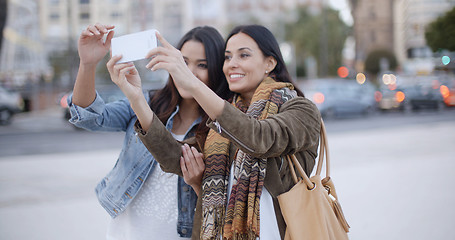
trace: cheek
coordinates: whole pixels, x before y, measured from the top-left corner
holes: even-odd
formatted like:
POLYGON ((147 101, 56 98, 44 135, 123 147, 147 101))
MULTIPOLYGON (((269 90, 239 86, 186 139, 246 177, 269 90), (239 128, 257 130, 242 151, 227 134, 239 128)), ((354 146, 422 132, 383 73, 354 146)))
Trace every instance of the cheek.
POLYGON ((223 70, 222 68, 224 74, 226 75, 227 78, 228 68, 225 63, 223 66, 223 70))
POLYGON ((208 75, 208 71, 200 71, 198 74, 198 76, 199 80, 203 82, 204 84, 208 85, 209 81, 208 75))

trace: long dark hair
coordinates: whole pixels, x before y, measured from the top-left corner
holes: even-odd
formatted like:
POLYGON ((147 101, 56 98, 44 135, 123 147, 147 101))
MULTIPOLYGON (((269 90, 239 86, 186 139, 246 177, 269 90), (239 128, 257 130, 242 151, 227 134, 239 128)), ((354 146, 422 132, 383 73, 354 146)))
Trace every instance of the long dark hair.
POLYGON ((232 36, 241 33, 247 34, 249 36, 255 41, 265 57, 273 57, 277 62, 276 66, 271 72, 269 76, 277 81, 282 82, 289 82, 293 84, 296 91, 299 96, 304 96, 303 92, 299 89, 297 87, 294 83, 289 73, 285 64, 277 41, 273 34, 265 27, 260 25, 241 25, 234 28, 230 33, 227 38, 225 44, 226 48, 227 43, 232 36))
MULTIPOLYGON (((186 42, 192 40, 202 43, 204 47, 207 62, 208 78, 209 80, 208 87, 223 99, 228 100, 232 97, 233 93, 229 89, 225 76, 222 69, 224 61, 224 41, 220 33, 215 28, 208 26, 203 26, 201 27, 195 27, 183 36, 176 48, 180 50, 186 42)), ((150 92, 151 99, 150 106, 160 120, 165 124, 170 116, 175 110, 176 106, 180 103, 182 99, 175 86, 171 76, 170 76, 166 85, 155 93, 150 92)), ((209 129, 206 125, 206 121, 208 118, 207 114, 200 107, 200 112, 203 120, 198 126, 196 130, 196 137, 201 148, 202 147, 209 129)))

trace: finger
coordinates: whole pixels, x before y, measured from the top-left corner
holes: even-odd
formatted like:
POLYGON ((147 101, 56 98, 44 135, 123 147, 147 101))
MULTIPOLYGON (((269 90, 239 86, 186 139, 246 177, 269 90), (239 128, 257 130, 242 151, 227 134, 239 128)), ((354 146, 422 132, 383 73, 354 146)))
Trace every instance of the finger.
POLYGON ((98 36, 102 34, 98 31, 98 29, 93 25, 89 25, 87 28, 87 30, 93 33, 93 34, 98 36))
POLYGON ((99 31, 104 34, 108 33, 108 30, 113 28, 113 25, 105 25, 100 23, 96 23, 95 26, 98 30, 99 31))
POLYGON ((181 168, 184 178, 188 176, 188 170, 186 166, 185 161, 183 157, 180 157, 180 164, 181 168))
POLYGON ((202 153, 198 153, 198 157, 196 159, 199 169, 205 170, 205 168, 204 155, 202 153))
POLYGON ((146 54, 146 58, 153 58, 158 55, 169 55, 168 51, 169 50, 163 47, 157 47, 152 49, 146 54))
POLYGON ((155 32, 157 38, 161 43, 164 47, 169 48, 169 47, 174 48, 161 34, 157 31, 156 30, 156 34, 155 32))
POLYGON ((197 164, 196 157, 197 155, 198 157, 199 152, 193 147, 190 148, 187 144, 186 146, 186 149, 188 153, 189 157, 190 156, 189 160, 190 160, 187 164, 191 166, 192 172, 194 173, 199 169, 197 164), (194 148, 194 152, 193 150, 194 148))
POLYGON ((193 172, 195 170, 193 170, 194 168, 192 162, 194 161, 194 157, 191 151, 190 150, 189 146, 186 144, 185 143, 182 147, 182 151, 186 166, 189 172, 193 172))
POLYGON ((127 64, 129 63, 124 63, 122 64, 115 64, 113 67, 113 72, 115 76, 122 77, 120 76, 122 69, 123 69, 130 66, 130 65, 127 64))
POLYGON ((201 161, 203 166, 203 164, 204 164, 201 157, 199 152, 198 151, 195 147, 191 147, 191 150, 194 156, 195 160, 193 164, 196 169, 200 169, 201 161))
POLYGON ((135 74, 136 70, 136 67, 135 69, 134 65, 131 65, 127 66, 123 67, 125 68, 120 69, 120 71, 124 76, 128 75, 135 74))
POLYGON ((85 36, 83 37, 89 36, 93 36, 94 34, 88 30, 86 29, 85 29, 81 32, 81 36, 85 36))
POLYGON ((113 69, 113 67, 122 57, 122 55, 114 55, 116 56, 112 56, 110 60, 108 61, 106 65, 108 69, 113 69))
POLYGON ((111 41, 114 35, 114 31, 113 30, 109 32, 106 38, 105 43, 106 48, 110 49, 111 43, 111 41))

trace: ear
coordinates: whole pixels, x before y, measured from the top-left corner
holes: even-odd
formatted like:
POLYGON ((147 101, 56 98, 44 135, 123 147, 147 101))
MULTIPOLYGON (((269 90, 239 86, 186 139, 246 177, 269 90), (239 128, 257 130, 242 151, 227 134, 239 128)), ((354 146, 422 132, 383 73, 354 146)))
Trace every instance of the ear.
POLYGON ((266 67, 266 71, 269 73, 273 71, 277 64, 277 62, 275 58, 271 56, 270 56, 266 58, 266 62, 267 66, 266 67))

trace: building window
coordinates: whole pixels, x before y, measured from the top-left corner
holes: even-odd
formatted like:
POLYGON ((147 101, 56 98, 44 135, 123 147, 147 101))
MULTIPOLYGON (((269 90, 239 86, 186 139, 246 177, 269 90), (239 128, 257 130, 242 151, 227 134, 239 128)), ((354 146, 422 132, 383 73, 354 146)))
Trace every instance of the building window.
POLYGON ((54 6, 59 5, 59 0, 49 0, 49 5, 54 6))
POLYGON ((89 4, 90 2, 90 0, 80 0, 80 4, 89 4))
POLYGON ((123 15, 121 13, 117 12, 112 12, 111 15, 112 18, 119 18, 123 15))
POLYGON ((59 20, 60 19, 60 15, 57 13, 51 13, 49 16, 50 19, 54 21, 59 20))
POLYGON ((81 13, 80 15, 80 19, 89 19, 90 18, 90 14, 88 13, 81 13))

